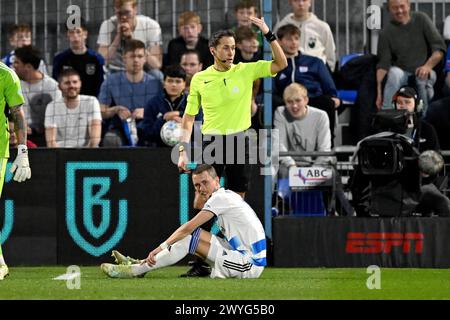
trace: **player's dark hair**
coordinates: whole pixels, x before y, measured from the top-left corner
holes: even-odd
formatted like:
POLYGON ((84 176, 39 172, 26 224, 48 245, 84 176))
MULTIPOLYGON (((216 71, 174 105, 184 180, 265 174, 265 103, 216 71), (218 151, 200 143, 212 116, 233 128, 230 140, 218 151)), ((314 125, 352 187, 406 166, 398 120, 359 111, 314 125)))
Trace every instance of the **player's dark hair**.
POLYGON ((39 69, 39 66, 42 58, 41 57, 40 51, 36 48, 30 45, 15 49, 15 57, 19 59, 22 63, 27 64, 31 64, 35 70, 39 69))
POLYGON ((277 32, 277 38, 280 39, 281 39, 286 36, 291 35, 296 35, 301 36, 301 32, 299 28, 296 26, 292 24, 288 24, 279 28, 277 32))
POLYGON ((208 172, 210 176, 214 179, 218 176, 217 175, 216 171, 213 166, 206 164, 199 164, 195 169, 194 171, 193 169, 192 175, 198 175, 206 171, 208 172))
POLYGON ((213 47, 216 48, 219 43, 220 39, 224 37, 234 37, 232 38, 236 39, 235 33, 231 30, 219 30, 212 35, 209 40, 209 47, 213 47))
POLYGON ((64 77, 74 76, 75 75, 79 77, 81 79, 79 72, 72 68, 66 68, 68 69, 63 69, 60 73, 58 77, 58 82, 61 82, 64 77))
POLYGON ((167 77, 176 78, 180 78, 186 81, 186 73, 182 67, 178 65, 171 65, 173 66, 168 66, 165 70, 164 77, 164 81, 167 77))

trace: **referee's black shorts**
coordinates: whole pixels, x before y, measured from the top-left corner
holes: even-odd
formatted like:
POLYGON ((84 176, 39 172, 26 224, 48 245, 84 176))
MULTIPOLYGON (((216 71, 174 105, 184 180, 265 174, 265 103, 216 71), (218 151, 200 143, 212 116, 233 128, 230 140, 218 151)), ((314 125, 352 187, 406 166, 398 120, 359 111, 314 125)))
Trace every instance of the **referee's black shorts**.
POLYGON ((250 176, 251 178, 251 168, 249 158, 249 138, 246 132, 239 133, 225 136, 223 135, 203 135, 203 152, 202 157, 203 163, 212 165, 215 169, 219 177, 225 176, 225 188, 237 192, 243 193, 248 191, 250 176))

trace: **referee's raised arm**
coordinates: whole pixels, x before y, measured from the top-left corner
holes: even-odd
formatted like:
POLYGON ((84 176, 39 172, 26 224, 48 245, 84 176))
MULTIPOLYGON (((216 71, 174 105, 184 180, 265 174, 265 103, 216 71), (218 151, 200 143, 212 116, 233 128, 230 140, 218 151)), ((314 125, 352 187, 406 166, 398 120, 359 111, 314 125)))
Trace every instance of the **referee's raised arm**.
POLYGON ((260 29, 264 36, 270 44, 272 50, 273 60, 271 67, 271 74, 275 74, 284 69, 288 66, 288 63, 285 55, 274 34, 270 30, 266 23, 265 23, 263 18, 260 19, 256 17, 250 17, 249 19, 260 29))

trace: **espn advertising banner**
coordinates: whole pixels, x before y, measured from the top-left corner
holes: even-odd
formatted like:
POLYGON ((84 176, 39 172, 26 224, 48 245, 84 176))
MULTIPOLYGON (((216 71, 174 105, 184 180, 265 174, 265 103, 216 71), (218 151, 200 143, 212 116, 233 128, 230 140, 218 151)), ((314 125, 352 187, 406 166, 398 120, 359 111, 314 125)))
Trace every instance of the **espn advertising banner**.
POLYGON ((281 267, 366 267, 372 265, 391 268, 450 268, 450 218, 378 218, 322 217, 294 217, 284 216, 273 218, 274 266, 281 267))
MULTIPOLYGON (((13 182, 8 166, 2 196, 0 200, 0 242, 9 265, 88 265, 111 261, 110 253, 114 248, 128 255, 140 258, 146 257, 150 251, 165 239, 181 224, 194 215, 191 206, 194 192, 189 174, 180 175, 176 166, 170 160, 171 149, 158 148, 84 149, 39 149, 29 149, 32 178, 24 183, 13 182)), ((260 219, 264 221, 263 177, 254 174, 247 200, 257 212, 260 219)), ((15 155, 16 151, 12 149, 11 154, 15 155)), ((255 167, 253 173, 259 171, 255 167)))

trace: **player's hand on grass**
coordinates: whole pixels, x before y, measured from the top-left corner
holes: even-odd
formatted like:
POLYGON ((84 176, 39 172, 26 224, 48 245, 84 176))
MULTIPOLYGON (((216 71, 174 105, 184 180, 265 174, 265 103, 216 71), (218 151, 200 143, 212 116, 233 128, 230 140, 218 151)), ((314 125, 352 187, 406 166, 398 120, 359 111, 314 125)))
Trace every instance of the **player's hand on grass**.
POLYGON ((19 145, 18 146, 18 150, 16 158, 13 163, 10 170, 11 173, 15 173, 14 176, 14 181, 21 182, 31 178, 31 170, 29 165, 28 154, 28 150, 26 145, 21 144, 19 145))

